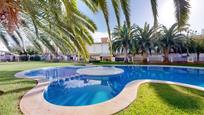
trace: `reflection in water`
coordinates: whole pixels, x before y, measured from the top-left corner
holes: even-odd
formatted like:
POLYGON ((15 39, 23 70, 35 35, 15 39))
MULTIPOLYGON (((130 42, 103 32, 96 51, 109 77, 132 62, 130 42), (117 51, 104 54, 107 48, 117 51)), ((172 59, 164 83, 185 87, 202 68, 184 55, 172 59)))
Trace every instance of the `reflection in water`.
POLYGON ((33 78, 41 76, 39 77, 41 77, 45 78, 49 80, 58 79, 70 77, 75 77, 76 75, 76 70, 80 67, 54 67, 56 68, 52 68, 44 69, 34 70, 25 74, 25 75, 33 78))
POLYGON ((38 71, 34 71, 32 75, 42 75, 49 79, 56 79, 48 87, 44 94, 45 99, 49 102, 54 104, 66 106, 79 106, 95 104, 103 102, 108 100, 114 97, 119 94, 126 84, 132 81, 137 80, 145 79, 158 80, 170 81, 184 83, 204 87, 204 70, 199 69, 183 68, 163 67, 149 66, 151 67, 145 66, 115 66, 122 69, 125 71, 121 75, 106 76, 89 76, 81 75, 76 76, 76 72, 77 68, 69 68, 71 67, 63 68, 57 68, 45 70, 38 71))
POLYGON ((78 76, 80 77, 71 78, 73 79, 69 78, 63 79, 52 82, 47 89, 44 94, 45 99, 52 103, 60 105, 72 106, 89 105, 93 103, 99 103, 111 98, 115 96, 120 92, 116 91, 119 88, 114 88, 112 84, 108 78, 99 80, 100 79, 91 79, 90 77, 86 78, 86 76, 78 76))

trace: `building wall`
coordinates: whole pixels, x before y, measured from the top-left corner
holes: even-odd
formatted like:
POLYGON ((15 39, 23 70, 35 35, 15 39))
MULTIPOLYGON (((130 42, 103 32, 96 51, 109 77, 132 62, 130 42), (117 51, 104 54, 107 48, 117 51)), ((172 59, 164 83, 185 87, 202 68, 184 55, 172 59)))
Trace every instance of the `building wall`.
POLYGON ((108 43, 97 43, 93 44, 91 46, 87 46, 88 52, 91 54, 89 55, 93 55, 108 56, 110 54, 109 47, 108 43))

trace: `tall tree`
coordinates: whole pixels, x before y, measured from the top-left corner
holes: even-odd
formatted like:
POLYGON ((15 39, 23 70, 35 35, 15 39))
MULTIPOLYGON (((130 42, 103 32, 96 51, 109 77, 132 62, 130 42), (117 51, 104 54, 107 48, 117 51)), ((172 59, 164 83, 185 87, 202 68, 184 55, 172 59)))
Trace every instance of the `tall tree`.
MULTIPOLYGON (((3 0, 3 2, 0 2, 1 7, 0 9, 0 13, 4 12, 2 13, 4 14, 0 14, 1 20, 3 20, 2 24, 6 27, 10 25, 12 25, 16 22, 20 22, 21 18, 17 18, 21 13, 27 15, 31 20, 34 26, 37 39, 41 40, 43 40, 39 38, 39 31, 44 34, 47 34, 50 40, 46 40, 48 41, 52 40, 51 41, 55 46, 59 48, 62 53, 69 53, 78 52, 87 60, 89 56, 86 48, 86 44, 91 44, 93 43, 93 39, 91 35, 91 32, 95 32, 96 28, 96 26, 93 21, 79 11, 77 7, 77 0, 38 0, 3 0), (11 15, 9 14, 13 14, 7 9, 17 9, 15 13, 17 15, 11 15), (14 19, 18 19, 18 21, 14 20, 8 20, 12 17, 14 19), (9 22, 8 24, 4 24, 3 22, 9 22), (6 17, 7 18, 3 19, 2 18, 2 17, 6 17), (10 22, 14 23, 10 24, 10 22)), ((18 24, 15 25, 19 25, 19 23, 18 24)))
MULTIPOLYGON (((78 10, 77 5, 77 0, 0 0, 0 22, 12 32, 16 26, 17 27, 19 22, 18 15, 20 13, 24 13, 30 16, 33 22, 36 32, 36 36, 39 28, 45 32, 48 33, 52 36, 55 36, 57 40, 52 41, 62 41, 56 44, 59 48, 62 44, 67 47, 74 46, 75 51, 79 51, 86 59, 89 56, 85 47, 85 44, 93 43, 90 33, 90 31, 93 32, 96 30, 96 26, 88 17, 84 15, 78 10), (82 39, 85 38, 85 40, 82 39)), ((110 41, 110 49, 112 53, 111 35, 109 23, 109 13, 107 0, 83 0, 84 3, 94 12, 101 10, 103 13, 106 23, 110 41)), ((189 17, 190 1, 188 0, 173 0, 175 7, 175 14, 179 28, 185 25, 189 17)), ((129 0, 111 0, 115 13, 118 24, 120 27, 120 10, 119 5, 121 7, 126 19, 127 25, 130 26, 130 15, 129 0)), ((158 19, 157 21, 158 13, 157 9, 158 3, 157 5, 157 0, 151 0, 152 9, 154 18, 154 24, 157 28, 158 19)), ((62 47, 61 50, 65 51, 62 47)))
POLYGON ((112 33, 114 41, 113 39, 113 51, 123 53, 125 53, 125 60, 123 61, 128 62, 128 52, 132 46, 131 46, 133 43, 134 38, 136 33, 135 28, 135 26, 128 27, 127 23, 125 23, 122 27, 116 26, 118 27, 114 28, 114 32, 112 33))
MULTIPOLYGON (((110 53, 112 56, 112 44, 111 31, 110 27, 109 14, 108 1, 106 0, 83 0, 83 1, 93 12, 102 11, 106 24, 109 37, 109 45, 110 53)), ((111 0, 113 8, 114 8, 115 13, 118 25, 119 27, 120 25, 120 5, 122 8, 122 10, 125 16, 127 24, 128 24, 129 27, 130 25, 130 15, 129 0, 111 0)))
POLYGON ((188 48, 190 53, 196 53, 197 57, 197 62, 199 62, 200 58, 200 54, 203 53, 204 53, 204 37, 202 36, 192 36, 192 39, 191 37, 189 44, 188 42, 187 48, 188 48))
POLYGON ((147 63, 147 58, 149 54, 154 47, 154 43, 156 39, 157 31, 154 30, 157 28, 151 27, 150 26, 150 25, 146 23, 145 24, 143 28, 138 26, 136 28, 137 34, 136 32, 136 37, 138 50, 142 53, 143 57, 143 63, 147 63))
POLYGON ((179 31, 178 24, 176 23, 174 24, 168 29, 167 27, 163 26, 162 27, 162 35, 160 39, 159 40, 160 47, 162 48, 164 55, 164 62, 167 63, 169 62, 169 54, 170 50, 175 49, 179 49, 181 46, 184 40, 183 40, 185 37, 185 35, 180 32, 182 31, 179 31))

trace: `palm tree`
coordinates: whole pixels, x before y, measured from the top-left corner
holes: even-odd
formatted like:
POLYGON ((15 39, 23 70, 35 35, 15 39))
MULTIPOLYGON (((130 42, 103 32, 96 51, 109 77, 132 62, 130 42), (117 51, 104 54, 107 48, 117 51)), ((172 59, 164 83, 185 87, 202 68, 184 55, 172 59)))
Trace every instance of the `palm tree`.
POLYGON ((88 53, 86 46, 86 44, 92 44, 93 42, 92 36, 91 36, 90 32, 95 32, 96 28, 96 26, 93 21, 91 21, 88 17, 84 15, 78 10, 77 6, 77 2, 76 0, 72 0, 68 1, 67 0, 57 1, 50 1, 35 0, 31 1, 27 1, 23 2, 23 7, 33 21, 34 25, 42 31, 49 34, 51 38, 55 45, 59 48, 62 53, 69 53, 78 52, 87 60, 89 56, 88 53), (29 6, 39 6, 34 8, 29 6))
POLYGON ((186 38, 183 49, 184 51, 185 49, 188 57, 190 52, 191 53, 194 52, 195 54, 196 50, 195 52, 196 48, 196 44, 194 38, 195 40, 194 36, 195 36, 197 31, 195 31, 191 29, 187 28, 186 31, 186 38))
POLYGON ((204 52, 204 40, 199 40, 201 41, 197 40, 199 41, 195 41, 196 46, 197 60, 199 62, 200 53, 204 52))
MULTIPOLYGON (((168 29, 167 27, 163 26, 162 27, 162 35, 158 42, 159 42, 160 46, 162 49, 164 53, 164 62, 167 63, 169 62, 169 58, 168 60, 170 50, 173 49, 179 49, 184 42, 185 35, 180 32, 182 31, 179 31, 178 24, 176 23, 174 24, 168 29)), ((184 28, 183 29, 184 31, 184 28)))
POLYGON ((114 41, 113 39, 113 51, 117 52, 121 52, 123 53, 124 51, 125 55, 125 60, 124 60, 127 64, 128 60, 128 51, 130 48, 133 42, 135 35, 135 26, 128 27, 127 23, 125 23, 122 27, 116 26, 118 27, 114 28, 114 32, 112 33, 114 41))
MULTIPOLYGON (((39 28, 42 31, 50 34, 50 36, 56 36, 54 37, 50 37, 56 44, 63 52, 67 52, 68 49, 62 49, 65 47, 69 47, 75 51, 79 51, 85 59, 89 56, 86 49, 85 44, 90 44, 94 42, 89 32, 95 32, 96 28, 95 24, 86 16, 79 11, 77 7, 77 0, 18 0, 0 0, 0 20, 9 31, 13 31, 19 21, 18 16, 19 13, 23 13, 29 16, 31 19, 35 28, 36 36, 39 37, 38 32, 39 28)), ((106 23, 109 35, 110 43, 110 49, 112 53, 111 35, 109 23, 109 13, 108 9, 107 0, 83 0, 86 4, 93 12, 97 12, 100 9, 103 13, 106 23)), ((189 16, 189 9, 190 7, 189 0, 174 0, 176 10, 176 17, 179 27, 182 27, 186 23, 189 16)), ((130 15, 129 0, 112 0, 112 4, 114 9, 118 24, 120 26, 120 12, 119 3, 121 7, 126 19, 128 27, 130 24, 130 15)), ((157 18, 158 14, 157 9, 157 0, 151 0, 152 9, 154 18, 154 22, 155 28, 157 25, 157 18)))
POLYGON ((21 38, 19 38, 20 34, 18 31, 19 30, 16 30, 12 33, 8 33, 2 25, 0 25, 0 40, 5 46, 5 48, 6 46, 8 50, 11 50, 12 45, 14 45, 18 47, 21 51, 22 52, 26 51, 25 50, 23 47, 23 42, 21 38))
POLYGON ((1 0, 0 3, 0 23, 4 25, 9 31, 14 31, 16 27, 17 24, 18 26, 18 16, 20 7, 19 0, 1 0))
MULTIPOLYGON (((174 1, 175 11, 175 15, 178 25, 179 28, 185 26, 185 24, 186 24, 189 17, 190 11, 190 0, 172 0, 174 1)), ((158 18, 158 13, 157 8, 158 4, 158 0, 151 0, 152 11, 153 13, 154 21, 154 25, 157 26, 158 21, 157 16, 158 18)))
POLYGON ((189 50, 189 52, 196 53, 197 55, 197 62, 199 62, 200 58, 199 60, 200 56, 201 55, 199 54, 204 52, 204 38, 200 36, 199 38, 197 37, 192 37, 190 40, 189 45, 188 43, 187 47, 189 50))
POLYGON ((48 41, 52 41, 55 46, 59 48, 62 53, 69 53, 78 52, 87 60, 89 56, 86 48, 86 44, 91 44, 93 43, 93 39, 91 35, 92 31, 94 33, 97 28, 93 21, 91 21, 88 17, 84 15, 78 10, 77 5, 77 0, 69 0, 71 1, 65 0, 30 0, 21 1, 17 0, 11 0, 5 1, 3 0, 3 2, 0 2, 1 7, 0 9, 0 13, 1 21, 5 28, 12 26, 19 25, 19 23, 17 24, 15 23, 20 21, 21 19, 16 18, 21 14, 22 14, 26 15, 28 19, 30 19, 34 26, 35 31, 36 35, 36 39, 42 40, 39 35, 42 34, 46 34, 49 40, 45 42, 48 43, 48 41), (9 12, 13 10, 16 12, 9 12), (11 18, 14 20, 9 20, 11 18), (4 23, 2 22, 7 22, 9 23, 4 23), (12 10, 8 10, 8 9, 12 9, 12 10), (4 17, 4 19, 1 18, 4 17))
MULTIPOLYGON (((16 24, 18 19, 17 16, 18 12, 20 8, 19 5, 26 1, 24 1, 12 0, 7 1, 1 0, 0 2, 0 6, 2 6, 0 9, 0 17, 6 13, 8 15, 7 19, 10 19, 8 24, 11 24, 8 26, 12 26, 12 24, 16 24), (8 9, 12 9, 13 10, 8 10, 8 9)), ((179 27, 185 25, 189 16, 190 2, 189 0, 174 0, 175 10, 175 16, 177 20, 179 27)), ((121 4, 121 6, 125 15, 126 20, 129 26, 130 24, 130 13, 129 4, 129 0, 111 0, 115 13, 117 20, 119 26, 120 24, 120 12, 119 14, 120 9, 119 8, 119 4, 121 4)), ((105 0, 83 0, 90 9, 95 12, 100 8, 103 12, 105 18, 108 19, 108 12, 107 1, 105 0)), ((158 1, 156 0, 150 0, 152 8, 152 10, 154 18, 154 25, 157 25, 158 19, 157 21, 158 11, 157 12, 158 1)), ((57 1, 53 2, 52 0, 52 4, 61 2, 62 1, 57 1)), ((65 2, 66 1, 62 0, 63 5, 65 2)), ((71 0, 76 3, 77 0, 71 0)), ((64 6, 67 8, 68 8, 66 5, 64 6)))
MULTIPOLYGON (((0 40, 7 48, 11 53, 13 51, 11 50, 15 48, 19 50, 19 52, 23 53, 23 54, 27 52, 26 48, 28 45, 26 47, 25 42, 25 40, 29 40, 31 44, 34 48, 40 52, 42 52, 42 47, 43 47, 41 43, 38 42, 40 41, 35 41, 35 39, 33 37, 32 33, 29 33, 25 31, 19 30, 21 29, 16 29, 14 32, 10 33, 7 32, 4 27, 0 26, 0 40), (25 36, 21 35, 23 34, 27 35, 25 36)), ((14 51, 13 53, 15 53, 14 51)), ((22 27, 21 28, 22 30, 22 27)))
MULTIPOLYGON (((190 2, 187 0, 174 0, 175 10, 175 16, 177 20, 178 26, 179 28, 185 25, 189 17, 190 2)), ((109 36, 110 46, 110 51, 112 55, 112 47, 110 31, 109 20, 109 14, 108 10, 107 1, 105 0, 83 0, 91 10, 95 12, 97 11, 97 7, 99 7, 99 8, 103 13, 106 23, 109 36)), ((129 0, 111 0, 115 13, 118 25, 119 27, 120 25, 120 18, 119 5, 121 2, 121 6, 126 19, 126 21, 129 27, 130 27, 130 15, 129 0)), ((157 18, 158 16, 157 5, 158 7, 157 0, 152 0, 150 1, 151 3, 154 20, 154 28, 157 28, 158 24, 158 20, 157 18)))
POLYGON ((151 49, 155 48, 154 47, 154 43, 156 38, 156 35, 159 33, 155 30, 158 30, 154 27, 150 27, 150 25, 146 23, 145 24, 143 28, 142 28, 138 26, 136 28, 137 33, 136 34, 136 39, 137 43, 136 47, 138 47, 137 49, 142 53, 143 57, 143 63, 147 63, 147 58, 149 53, 151 53, 151 49))
MULTIPOLYGON (((25 54, 27 53, 26 48, 26 47, 31 45, 33 47, 37 50, 39 51, 37 52, 42 52, 43 54, 43 48, 47 48, 52 54, 57 55, 58 55, 57 49, 58 49, 55 44, 53 40, 50 36, 50 35, 46 33, 41 31, 42 30, 38 30, 38 37, 36 37, 35 31, 31 20, 29 20, 29 17, 27 17, 23 16, 22 19, 21 25, 11 33, 6 30, 1 24, 0 27, 0 40, 7 48, 10 52, 15 53, 13 49, 16 48, 17 48, 20 53, 25 54), (29 41, 29 45, 25 46, 24 40, 25 41, 29 41)), ((66 47, 63 49, 67 49, 66 47)), ((69 48, 70 50, 70 47, 69 48)))
MULTIPOLYGON (((106 24, 109 37, 109 45, 110 53, 112 56, 112 42, 111 33, 109 18, 109 13, 108 4, 107 0, 83 0, 83 1, 94 13, 100 10, 101 11, 102 11, 106 24)), ((115 13, 118 25, 120 28, 120 5, 121 5, 123 13, 124 13, 126 20, 128 26, 130 27, 130 15, 129 0, 111 0, 113 8, 114 8, 115 13)))

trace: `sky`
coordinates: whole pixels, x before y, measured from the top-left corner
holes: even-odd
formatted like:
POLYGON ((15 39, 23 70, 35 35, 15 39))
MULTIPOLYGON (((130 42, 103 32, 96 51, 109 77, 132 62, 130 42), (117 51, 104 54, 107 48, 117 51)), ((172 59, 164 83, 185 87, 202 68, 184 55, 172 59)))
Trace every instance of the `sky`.
MULTIPOLYGON (((136 25, 143 26, 145 22, 149 23, 149 24, 153 25, 153 16, 152 14, 150 0, 130 0, 131 19, 131 23, 138 24, 136 25)), ((204 0, 190 0, 191 6, 190 18, 189 18, 188 22, 191 26, 191 29, 198 31, 199 34, 203 28, 204 30, 204 10, 203 3, 204 5, 204 0)), ((99 42, 101 37, 105 37, 108 36, 105 22, 104 18, 101 12, 94 14, 80 1, 82 0, 77 0, 79 1, 78 4, 80 11, 82 12, 93 20, 96 24, 98 29, 96 30, 98 31, 93 34, 94 40, 95 42, 99 42)), ((159 15, 158 19, 159 23, 169 27, 176 22, 175 20, 174 9, 174 5, 173 0, 158 0, 158 11, 159 15)), ((115 17, 114 11, 112 7, 111 6, 111 0, 106 0, 108 1, 110 17, 110 21, 111 31, 115 27, 117 23, 115 17)), ((121 21, 124 21, 125 19, 122 13, 121 15, 121 21)))

